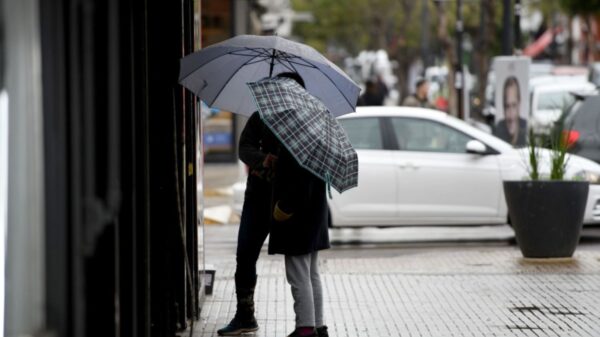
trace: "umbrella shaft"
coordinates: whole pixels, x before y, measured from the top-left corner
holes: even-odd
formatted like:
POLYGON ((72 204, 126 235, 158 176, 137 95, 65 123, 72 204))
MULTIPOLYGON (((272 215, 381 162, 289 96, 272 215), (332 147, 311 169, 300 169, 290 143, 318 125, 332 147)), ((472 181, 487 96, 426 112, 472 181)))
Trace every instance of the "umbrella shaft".
POLYGON ((270 67, 269 77, 272 77, 273 73, 274 64, 275 60, 275 55, 276 51, 274 48, 272 54, 271 58, 271 62, 270 67))

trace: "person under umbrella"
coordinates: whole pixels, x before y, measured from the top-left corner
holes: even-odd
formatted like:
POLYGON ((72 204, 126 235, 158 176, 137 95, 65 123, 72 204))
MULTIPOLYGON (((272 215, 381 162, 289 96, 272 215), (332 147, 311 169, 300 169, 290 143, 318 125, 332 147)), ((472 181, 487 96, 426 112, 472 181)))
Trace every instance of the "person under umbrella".
POLYGON ((329 213, 325 193, 331 186, 341 192, 358 185, 358 158, 341 126, 322 103, 308 92, 297 82, 284 77, 280 77, 249 84, 261 118, 277 139, 280 147, 273 183, 273 221, 270 229, 269 254, 285 254, 286 278, 291 287, 296 317, 296 328, 288 337, 310 336, 329 337, 323 316, 323 291, 318 266, 318 251, 330 248, 328 232, 329 213))
POLYGON ((300 165, 285 147, 282 145, 275 175, 273 198, 275 204, 273 212, 273 223, 270 230, 269 249, 269 254, 283 254, 285 258, 286 279, 290 285, 294 301, 295 323, 296 328, 288 337, 310 336, 326 337, 328 334, 323 315, 323 291, 318 264, 318 251, 330 248, 328 232, 328 210, 325 183, 300 165))

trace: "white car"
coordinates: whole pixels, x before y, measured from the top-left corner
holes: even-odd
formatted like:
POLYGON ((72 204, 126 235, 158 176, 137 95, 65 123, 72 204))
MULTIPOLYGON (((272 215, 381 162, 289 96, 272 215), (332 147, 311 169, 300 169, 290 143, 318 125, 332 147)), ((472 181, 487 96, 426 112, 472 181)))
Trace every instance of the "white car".
POLYGON ((542 82, 531 87, 531 94, 530 101, 531 105, 530 116, 530 124, 535 134, 547 134, 561 115, 563 110, 567 109, 576 100, 571 93, 586 92, 592 92, 597 89, 594 84, 586 81, 578 81, 563 79, 556 77, 552 83, 542 82))
MULTIPOLYGON (((475 225, 507 223, 508 213, 502 186, 503 180, 519 180, 527 177, 526 160, 526 149, 515 149, 509 144, 456 118, 440 112, 419 108, 397 107, 360 107, 357 112, 339 118, 358 154, 359 160, 359 182, 357 187, 340 194, 333 191, 333 198, 329 200, 333 227, 368 226, 437 225, 475 225)), ((584 223, 600 223, 600 185, 596 184, 600 173, 600 165, 584 158, 573 155, 569 161, 567 176, 581 176, 595 181, 591 183, 584 223)), ((243 196, 243 189, 237 189, 234 194, 243 196)))

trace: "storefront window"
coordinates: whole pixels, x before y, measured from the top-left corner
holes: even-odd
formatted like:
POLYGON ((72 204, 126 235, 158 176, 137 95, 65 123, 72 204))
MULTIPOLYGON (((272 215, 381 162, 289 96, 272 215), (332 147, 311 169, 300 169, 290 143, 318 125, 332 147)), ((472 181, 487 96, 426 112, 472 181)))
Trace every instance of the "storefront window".
MULTIPOLYGON (((236 141, 235 116, 230 112, 212 109, 204 105, 203 107, 204 137, 203 136, 206 162, 222 162, 235 161, 236 157, 236 141)), ((231 1, 211 0, 202 1, 201 18, 201 24, 202 28, 201 41, 203 48, 227 39, 233 36, 232 13, 233 11, 231 1)))
POLYGON ((234 117, 233 113, 212 108, 212 109, 202 102, 202 112, 205 118, 205 124, 203 140, 205 153, 209 159, 211 158, 216 159, 220 158, 225 160, 235 152, 234 143, 235 145, 235 134, 233 125, 234 121, 234 117))

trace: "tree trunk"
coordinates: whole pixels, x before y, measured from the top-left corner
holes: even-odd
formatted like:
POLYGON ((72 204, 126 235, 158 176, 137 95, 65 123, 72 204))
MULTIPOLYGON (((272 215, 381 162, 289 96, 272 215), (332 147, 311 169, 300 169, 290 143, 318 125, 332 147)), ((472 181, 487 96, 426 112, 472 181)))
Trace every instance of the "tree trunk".
POLYGON ((391 59, 395 59, 398 63, 398 67, 394 70, 397 77, 398 81, 397 85, 400 96, 400 104, 405 97, 409 94, 410 90, 408 86, 408 75, 410 67, 416 55, 408 49, 406 44, 408 28, 410 24, 414 24, 413 20, 412 20, 416 3, 412 0, 403 0, 401 3, 401 9, 404 13, 404 19, 398 30, 397 42, 392 47, 388 49, 388 53, 391 59))
POLYGON ((567 50, 566 55, 564 61, 565 64, 572 64, 573 44, 573 30, 572 32, 573 16, 569 14, 567 21, 567 31, 568 35, 567 42, 567 50))
MULTIPOLYGON (((476 53, 478 56, 478 63, 479 67, 478 80, 479 86, 478 91, 478 95, 481 100, 481 108, 485 107, 486 101, 485 92, 487 84, 487 75, 489 71, 491 61, 490 56, 490 50, 493 42, 496 37, 496 27, 494 19, 495 17, 495 6, 492 0, 484 0, 481 2, 482 20, 481 44, 479 48, 475 48, 476 53)), ((481 114, 481 109, 479 111, 481 114)))
POLYGON ((448 22, 447 11, 444 3, 438 1, 437 6, 438 18, 438 30, 437 35, 443 50, 447 58, 448 76, 447 81, 449 97, 448 98, 448 104, 449 113, 454 116, 457 116, 457 101, 455 85, 455 71, 454 66, 457 61, 457 55, 456 55, 453 41, 448 34, 448 22))
POLYGON ((594 30, 592 24, 592 20, 591 15, 588 14, 584 15, 584 16, 587 28, 586 43, 586 64, 590 64, 594 62, 595 50, 595 41, 594 30))

